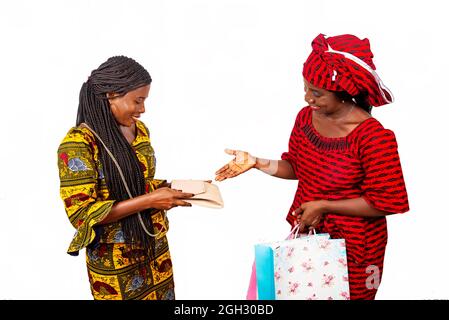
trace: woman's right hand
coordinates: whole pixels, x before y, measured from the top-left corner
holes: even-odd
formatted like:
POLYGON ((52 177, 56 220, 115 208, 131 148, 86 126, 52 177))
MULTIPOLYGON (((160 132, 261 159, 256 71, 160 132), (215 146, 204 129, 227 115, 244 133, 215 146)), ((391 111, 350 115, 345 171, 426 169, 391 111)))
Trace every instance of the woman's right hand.
POLYGON ((232 178, 237 176, 245 172, 254 167, 255 167, 257 158, 253 156, 249 153, 245 151, 237 150, 225 149, 226 154, 235 155, 235 158, 216 172, 216 176, 215 181, 222 181, 228 178, 232 178))
POLYGON ((185 193, 178 190, 173 189, 165 187, 161 188, 157 189, 147 195, 147 199, 149 200, 150 207, 157 209, 168 210, 174 207, 181 206, 191 207, 191 204, 182 199, 189 199, 195 195, 191 193, 185 193))

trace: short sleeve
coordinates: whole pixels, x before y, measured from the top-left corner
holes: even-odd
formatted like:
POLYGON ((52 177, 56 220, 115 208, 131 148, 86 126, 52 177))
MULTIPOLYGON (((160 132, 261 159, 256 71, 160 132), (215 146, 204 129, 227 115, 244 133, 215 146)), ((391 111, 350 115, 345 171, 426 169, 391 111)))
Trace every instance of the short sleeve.
POLYGON ((362 194, 366 201, 376 209, 391 213, 403 213, 409 210, 408 198, 400 161, 397 142, 394 133, 390 130, 382 128, 368 135, 364 138, 360 148, 360 157, 365 176, 361 186, 362 194))
POLYGON ((93 138, 86 133, 86 129, 82 129, 72 128, 61 143, 58 149, 58 157, 57 161, 58 165, 60 181, 60 196, 63 201, 66 213, 71 223, 76 231, 68 250, 68 254, 78 255, 78 251, 90 244, 95 238, 95 234, 94 225, 103 220, 111 210, 115 200, 103 200, 98 198, 98 173, 94 157, 94 151, 96 147, 93 138))
POLYGON ((299 149, 299 140, 300 130, 306 118, 308 109, 304 107, 298 114, 296 118, 295 123, 290 136, 288 147, 288 151, 281 154, 281 159, 289 162, 292 166, 296 176, 297 168, 297 164, 296 160, 299 152, 298 147, 299 149))

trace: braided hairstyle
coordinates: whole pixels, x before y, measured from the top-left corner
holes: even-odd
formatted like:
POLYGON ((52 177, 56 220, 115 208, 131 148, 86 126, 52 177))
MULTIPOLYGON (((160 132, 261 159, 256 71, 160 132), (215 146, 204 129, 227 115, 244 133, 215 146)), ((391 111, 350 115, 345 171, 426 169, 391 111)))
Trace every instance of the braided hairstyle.
MULTIPOLYGON (((110 58, 93 71, 87 81, 81 87, 79 98, 79 104, 76 125, 78 126, 83 122, 88 124, 100 137, 119 163, 131 193, 133 197, 145 194, 145 182, 143 172, 138 159, 131 146, 125 138, 120 129, 119 125, 112 113, 106 93, 115 93, 122 97, 128 92, 143 86, 151 84, 152 80, 150 74, 138 63, 133 59, 123 56, 115 56, 110 58)), ((147 235, 140 224, 137 214, 133 214, 120 220, 125 240, 135 249, 141 246, 154 257, 155 243, 153 238, 147 235)), ((98 143, 100 157, 107 186, 110 193, 110 199, 121 201, 130 199, 116 167, 112 160, 101 143, 98 143)), ((151 210, 147 209, 141 212, 142 217, 146 227, 150 232, 155 233, 151 218, 151 210)), ((100 234, 103 228, 100 226, 97 233, 100 234)))

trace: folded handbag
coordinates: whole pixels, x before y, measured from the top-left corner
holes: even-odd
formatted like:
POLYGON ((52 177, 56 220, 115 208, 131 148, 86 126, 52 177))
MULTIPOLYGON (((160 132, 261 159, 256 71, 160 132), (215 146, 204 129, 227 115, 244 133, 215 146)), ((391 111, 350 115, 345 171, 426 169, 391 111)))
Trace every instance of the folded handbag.
POLYGON ((171 183, 171 189, 181 190, 183 192, 195 194, 192 198, 183 200, 193 205, 197 205, 205 207, 214 208, 223 208, 224 204, 218 186, 201 180, 173 180, 171 183))

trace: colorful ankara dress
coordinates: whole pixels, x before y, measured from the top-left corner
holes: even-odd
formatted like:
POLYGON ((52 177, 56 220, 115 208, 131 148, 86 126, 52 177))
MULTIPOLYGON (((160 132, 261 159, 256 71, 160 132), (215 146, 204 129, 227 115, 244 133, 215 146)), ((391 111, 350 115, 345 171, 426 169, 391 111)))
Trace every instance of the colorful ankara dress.
MULTIPOLYGON (((60 194, 65 206, 66 212, 70 221, 76 230, 75 235, 68 249, 68 253, 72 255, 78 255, 79 250, 86 248, 86 256, 88 275, 94 299, 112 299, 116 300, 137 299, 174 299, 174 286, 171 260, 166 235, 168 227, 162 211, 153 210, 152 219, 156 232, 160 232, 156 238, 156 248, 155 259, 150 260, 148 253, 135 247, 131 248, 124 240, 120 222, 111 223, 100 226, 96 224, 104 218, 110 211, 115 201, 109 198, 109 192, 107 188, 99 156, 99 149, 93 134, 86 128, 78 128, 74 127, 68 132, 58 149, 58 163, 60 179, 60 194), (129 259, 131 253, 138 252, 140 259, 129 259)), ((153 149, 150 142, 148 130, 142 122, 137 122, 137 134, 132 146, 143 168, 147 192, 151 192, 159 186, 163 181, 153 179, 155 172, 155 159, 153 149)))
MULTIPOLYGON (((295 218, 290 214, 303 203, 318 200, 339 200, 363 197, 372 206, 380 210, 393 213, 402 213, 408 211, 408 200, 394 133, 386 129, 373 117, 364 121, 345 137, 339 138, 322 137, 312 125, 312 109, 306 106, 298 114, 289 142, 289 151, 282 155, 282 159, 290 162, 298 180, 298 187, 286 221, 293 225, 295 218)), ((384 254, 387 242, 387 226, 385 217, 366 218, 327 213, 316 230, 322 232, 328 232, 332 238, 344 238, 346 242, 351 299, 374 299, 378 287, 366 284, 372 282, 367 278, 373 275, 375 271, 379 271, 379 282, 382 274, 384 254)))

